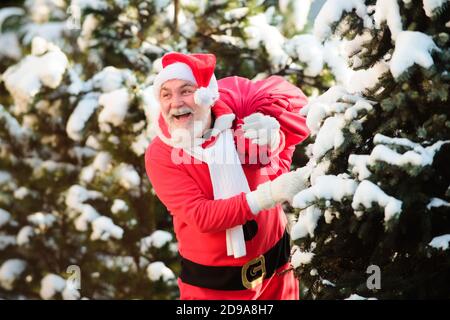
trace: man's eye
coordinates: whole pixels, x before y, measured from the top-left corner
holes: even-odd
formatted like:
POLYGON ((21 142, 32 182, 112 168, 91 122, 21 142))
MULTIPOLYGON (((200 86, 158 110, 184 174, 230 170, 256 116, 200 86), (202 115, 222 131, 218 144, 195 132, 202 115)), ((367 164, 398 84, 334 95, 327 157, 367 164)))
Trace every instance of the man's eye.
POLYGON ((182 94, 188 94, 192 93, 192 90, 184 90, 183 89, 182 94))

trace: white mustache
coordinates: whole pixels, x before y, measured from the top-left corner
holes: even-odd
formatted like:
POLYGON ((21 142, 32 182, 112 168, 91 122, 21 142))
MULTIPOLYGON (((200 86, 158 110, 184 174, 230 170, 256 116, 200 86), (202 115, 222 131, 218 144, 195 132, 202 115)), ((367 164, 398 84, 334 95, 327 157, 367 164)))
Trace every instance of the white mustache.
POLYGON ((179 108, 171 112, 170 114, 172 117, 188 113, 194 113, 194 111, 189 107, 185 106, 180 108, 179 108))

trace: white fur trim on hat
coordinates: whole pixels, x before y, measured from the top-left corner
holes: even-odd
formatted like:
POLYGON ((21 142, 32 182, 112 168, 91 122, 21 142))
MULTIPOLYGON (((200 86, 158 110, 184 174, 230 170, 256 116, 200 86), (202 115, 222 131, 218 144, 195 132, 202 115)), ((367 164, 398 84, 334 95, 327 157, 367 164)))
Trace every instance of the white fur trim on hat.
POLYGON ((156 77, 153 85, 155 98, 159 101, 160 91, 161 87, 163 83, 169 80, 176 79, 189 81, 195 84, 197 84, 196 80, 189 66, 184 63, 178 62, 169 65, 162 70, 156 77))

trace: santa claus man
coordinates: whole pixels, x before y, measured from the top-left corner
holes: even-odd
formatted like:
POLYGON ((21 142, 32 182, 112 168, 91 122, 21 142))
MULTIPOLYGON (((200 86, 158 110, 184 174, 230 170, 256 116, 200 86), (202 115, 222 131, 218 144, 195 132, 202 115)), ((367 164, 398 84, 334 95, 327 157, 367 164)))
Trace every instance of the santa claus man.
POLYGON ((216 60, 213 54, 185 54, 173 52, 163 56, 162 61, 163 68, 154 80, 154 95, 157 105, 157 112, 154 116, 158 136, 152 140, 145 153, 146 171, 155 192, 172 216, 181 258, 181 272, 178 282, 181 299, 299 299, 298 281, 289 269, 290 241, 287 229, 287 220, 281 206, 282 202, 289 201, 303 188, 302 172, 289 170, 295 145, 304 140, 309 134, 304 119, 298 112, 306 103, 306 97, 300 90, 280 77, 271 77, 265 80, 253 82, 245 78, 231 77, 217 81, 214 75, 216 60))

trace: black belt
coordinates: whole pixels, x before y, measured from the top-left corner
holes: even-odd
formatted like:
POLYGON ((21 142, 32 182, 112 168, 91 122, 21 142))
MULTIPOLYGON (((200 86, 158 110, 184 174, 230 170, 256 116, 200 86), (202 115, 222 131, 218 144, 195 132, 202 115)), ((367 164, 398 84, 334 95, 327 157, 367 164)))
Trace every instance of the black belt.
POLYGON ((192 285, 211 289, 222 290, 244 290, 253 288, 262 283, 263 279, 271 277, 277 268, 281 267, 289 261, 290 251, 290 237, 286 230, 280 240, 269 250, 264 254, 248 262, 243 266, 209 266, 196 263, 185 258, 181 257, 181 273, 180 277, 183 282, 192 285))

